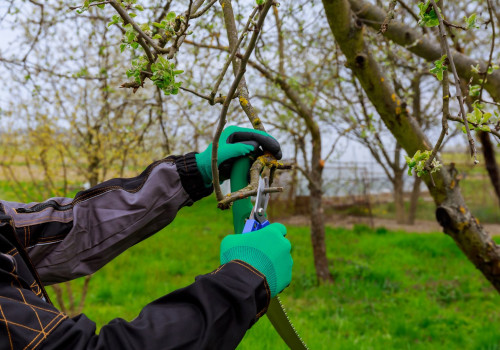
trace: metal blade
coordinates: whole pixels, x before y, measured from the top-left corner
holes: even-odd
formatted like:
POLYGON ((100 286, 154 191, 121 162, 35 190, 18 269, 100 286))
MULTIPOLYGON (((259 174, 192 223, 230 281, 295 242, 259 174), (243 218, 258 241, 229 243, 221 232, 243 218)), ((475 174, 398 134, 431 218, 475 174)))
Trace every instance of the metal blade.
POLYGON ((289 319, 278 297, 274 297, 271 301, 268 308, 267 313, 266 313, 271 323, 274 327, 278 333, 288 346, 292 350, 303 350, 308 348, 296 331, 289 319))

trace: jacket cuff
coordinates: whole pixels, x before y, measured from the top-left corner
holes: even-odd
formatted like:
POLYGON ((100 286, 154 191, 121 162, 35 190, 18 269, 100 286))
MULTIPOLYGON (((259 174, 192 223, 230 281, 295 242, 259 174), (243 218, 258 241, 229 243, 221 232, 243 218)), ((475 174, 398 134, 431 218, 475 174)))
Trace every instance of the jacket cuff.
POLYGON ((193 201, 196 201, 211 194, 213 190, 213 185, 206 187, 201 174, 198 168, 195 156, 196 152, 192 152, 181 156, 171 156, 167 157, 174 160, 183 187, 193 201))
POLYGON ((226 275, 245 283, 250 290, 253 290, 255 305, 255 317, 254 321, 256 321, 267 312, 268 307, 271 300, 271 294, 269 286, 265 277, 262 273, 249 264, 241 260, 233 260, 221 266, 216 270, 211 273, 211 275, 226 275))

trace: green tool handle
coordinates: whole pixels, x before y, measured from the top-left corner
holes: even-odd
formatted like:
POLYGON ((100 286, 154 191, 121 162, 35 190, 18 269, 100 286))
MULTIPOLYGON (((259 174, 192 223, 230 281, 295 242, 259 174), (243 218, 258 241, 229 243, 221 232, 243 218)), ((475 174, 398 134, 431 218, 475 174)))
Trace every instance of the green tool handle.
MULTIPOLYGON (((247 186, 248 184, 248 176, 251 165, 251 160, 247 157, 243 157, 235 162, 232 168, 230 179, 231 192, 235 192, 247 186)), ((251 213, 253 206, 249 197, 235 201, 232 206, 233 220, 234 232, 238 234, 242 233, 245 224, 245 220, 248 219, 251 213)))

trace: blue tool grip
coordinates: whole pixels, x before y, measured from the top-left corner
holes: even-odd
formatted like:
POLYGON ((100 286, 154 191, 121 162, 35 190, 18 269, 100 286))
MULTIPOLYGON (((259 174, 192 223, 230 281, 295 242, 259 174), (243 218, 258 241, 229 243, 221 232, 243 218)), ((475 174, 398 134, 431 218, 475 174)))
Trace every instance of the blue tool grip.
POLYGON ((265 227, 271 223, 267 220, 261 224, 257 220, 253 219, 248 219, 246 222, 242 232, 243 234, 259 230, 265 227))

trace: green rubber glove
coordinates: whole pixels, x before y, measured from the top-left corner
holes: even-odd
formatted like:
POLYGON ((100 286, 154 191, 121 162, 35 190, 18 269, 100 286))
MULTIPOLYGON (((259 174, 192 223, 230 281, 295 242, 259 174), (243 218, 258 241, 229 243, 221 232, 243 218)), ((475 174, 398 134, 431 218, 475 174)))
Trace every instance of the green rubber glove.
MULTIPOLYGON (((237 159, 251 154, 257 156, 262 152, 259 147, 273 154, 277 159, 281 159, 282 155, 279 142, 267 133, 262 131, 234 126, 230 126, 223 131, 219 140, 218 155, 218 165, 221 182, 227 180, 230 176, 232 166, 237 159)), ((201 153, 195 155, 196 161, 200 172, 206 185, 210 185, 212 182, 211 161, 212 157, 212 144, 210 144, 206 150, 201 153)))
POLYGON ((290 253, 291 247, 289 240, 285 238, 286 234, 286 227, 278 223, 273 223, 260 230, 244 234, 238 234, 226 236, 221 243, 221 250, 220 257, 221 265, 233 260, 241 260, 251 265, 265 275, 267 281, 271 291, 271 297, 274 297, 290 284, 292 275, 292 269, 293 261, 290 253))

